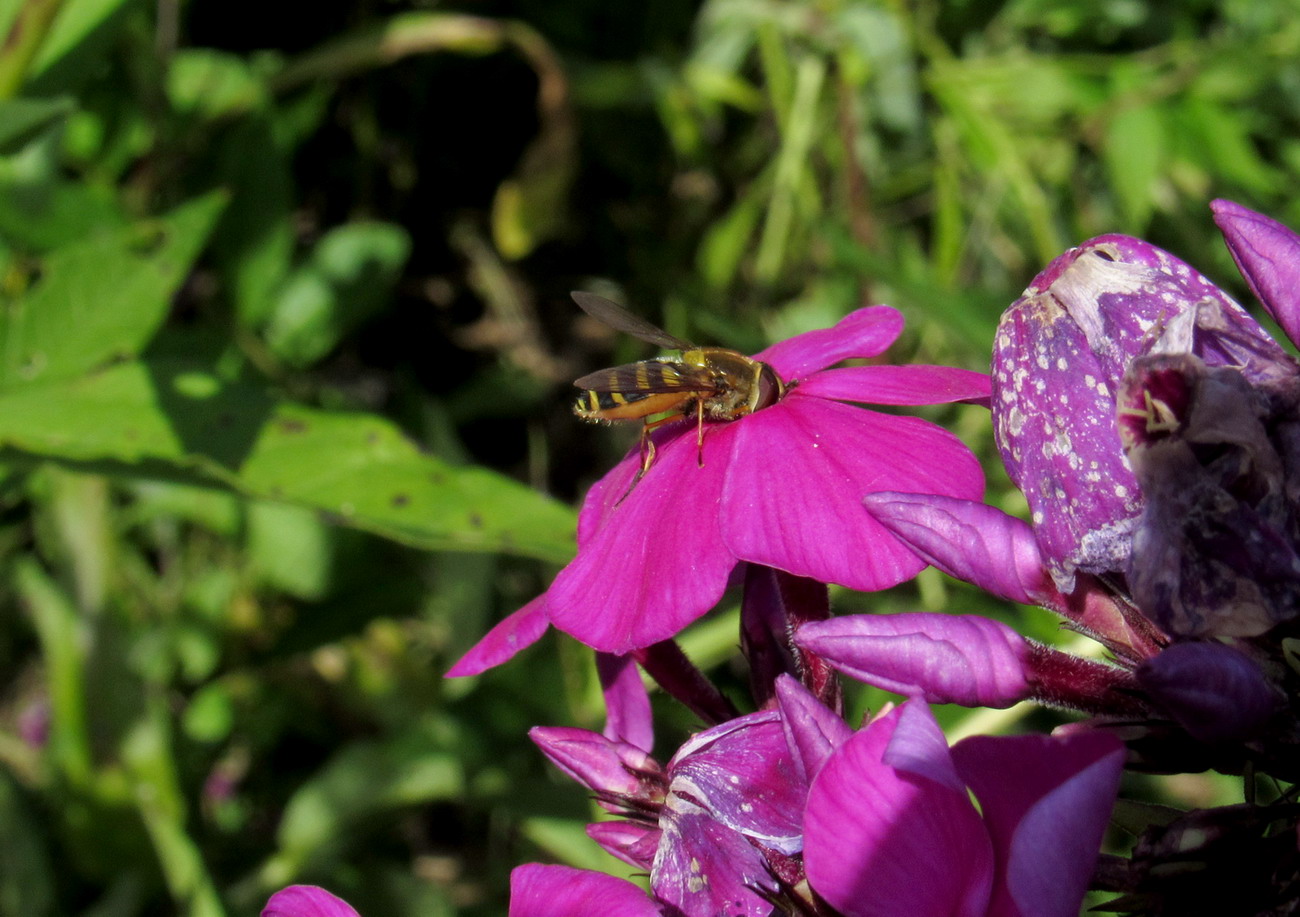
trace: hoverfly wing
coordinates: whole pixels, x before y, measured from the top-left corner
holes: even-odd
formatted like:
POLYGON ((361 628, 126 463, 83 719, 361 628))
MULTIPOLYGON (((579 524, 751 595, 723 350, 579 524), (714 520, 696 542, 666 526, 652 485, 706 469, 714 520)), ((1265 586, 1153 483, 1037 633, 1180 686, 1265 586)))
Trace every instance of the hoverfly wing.
POLYGON ((571 296, 583 311, 610 327, 649 343, 669 349, 686 350, 693 349, 693 345, 671 335, 644 319, 632 313, 622 306, 606 298, 583 291, 572 291, 571 296))
POLYGON ((575 380, 574 385, 583 390, 599 392, 640 393, 705 393, 714 391, 717 387, 717 380, 707 368, 677 362, 654 360, 648 360, 596 371, 575 380))

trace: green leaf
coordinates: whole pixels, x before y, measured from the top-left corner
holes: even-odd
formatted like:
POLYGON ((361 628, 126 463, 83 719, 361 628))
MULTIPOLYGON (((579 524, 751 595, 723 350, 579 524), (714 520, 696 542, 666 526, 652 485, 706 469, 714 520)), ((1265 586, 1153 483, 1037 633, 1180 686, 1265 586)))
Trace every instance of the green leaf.
POLYGON ((24 797, 19 785, 5 772, 0 772, 0 913, 38 917, 54 913, 53 865, 41 842, 47 826, 47 816, 37 817, 32 807, 24 797))
POLYGON ((167 74, 167 96, 175 112, 209 119, 238 114, 261 107, 267 101, 263 85, 243 59, 237 56, 208 49, 186 49, 178 52, 172 59, 167 74))
POLYGON ((74 243, 92 233, 120 229, 126 221, 114 189, 104 185, 53 179, 32 181, 18 176, 0 173, 0 235, 7 243, 32 253, 42 253, 74 243))
POLYGON ((15 98, 0 101, 0 153, 11 153, 42 129, 63 118, 75 109, 75 102, 70 98, 15 98))
POLYGON ((224 195, 214 193, 188 202, 169 215, 90 237, 49 254, 41 266, 39 283, 0 316, 0 389, 82 374, 111 359, 135 356, 142 350, 166 316, 172 294, 188 274, 192 262, 208 236, 225 201, 224 195))
POLYGON ((701 243, 697 257, 697 265, 700 273, 712 288, 721 289, 731 284, 739 271, 741 260, 748 249, 763 208, 763 201, 756 193, 746 193, 730 210, 710 227, 701 243))
POLYGON ((259 501, 250 506, 247 518, 247 533, 249 560, 259 583, 299 598, 320 601, 328 591, 332 546, 330 532, 314 512, 302 507, 259 501))
POLYGON ((410 242, 406 231, 396 225, 373 222, 356 222, 343 225, 327 233, 316 246, 308 263, 291 277, 277 300, 266 330, 266 342, 279 358, 296 367, 306 367, 328 354, 349 331, 385 305, 410 253, 410 242))
POLYGON ((30 72, 34 87, 44 94, 56 87, 61 88, 91 78, 101 64, 101 55, 110 49, 116 32, 126 26, 130 7, 141 5, 138 0, 63 0, 57 17, 41 45, 30 72))
POLYGON ((128 478, 156 478, 224 485, 246 495, 305 506, 330 513, 336 521, 414 546, 432 549, 501 551, 563 563, 572 556, 573 511, 519 483, 486 469, 454 467, 423 453, 392 424, 378 416, 328 412, 276 401, 256 386, 224 382, 206 373, 161 362, 125 362, 86 376, 0 392, 0 458, 50 460, 128 478))
POLYGON ((274 296, 288 273, 296 241, 291 216, 294 205, 293 180, 285 151, 268 116, 244 119, 220 136, 211 150, 207 165, 215 182, 230 190, 232 200, 213 235, 212 251, 224 284, 231 291, 239 319, 248 326, 261 326, 274 306, 274 296))
POLYGON ((1157 182, 1166 165, 1167 155, 1166 134, 1161 111, 1155 106, 1144 105, 1122 109, 1114 114, 1109 123, 1103 155, 1108 174, 1122 211, 1131 227, 1139 229, 1145 225, 1153 209, 1157 182))

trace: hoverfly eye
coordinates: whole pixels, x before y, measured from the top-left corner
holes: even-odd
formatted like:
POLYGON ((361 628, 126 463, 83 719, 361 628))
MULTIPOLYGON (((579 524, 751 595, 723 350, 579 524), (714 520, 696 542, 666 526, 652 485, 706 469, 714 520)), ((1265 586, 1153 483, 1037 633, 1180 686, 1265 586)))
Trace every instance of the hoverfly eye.
POLYGON ((785 392, 785 386, 770 366, 763 364, 758 379, 758 396, 754 406, 755 410, 767 407, 779 401, 785 392))

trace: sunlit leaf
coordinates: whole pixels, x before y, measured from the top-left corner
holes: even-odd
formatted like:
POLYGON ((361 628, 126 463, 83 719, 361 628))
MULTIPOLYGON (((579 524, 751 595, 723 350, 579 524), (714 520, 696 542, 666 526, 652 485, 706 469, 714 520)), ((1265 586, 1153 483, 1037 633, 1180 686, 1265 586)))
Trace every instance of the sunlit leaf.
POLYGON ((82 377, 0 393, 0 442, 6 455, 58 461, 127 478, 159 478, 224 485, 246 495, 310 507, 327 513, 337 522, 424 548, 503 551, 563 562, 572 554, 573 511, 525 486, 481 467, 454 467, 422 452, 389 422, 373 415, 328 412, 274 400, 257 387, 222 382, 213 376, 173 365, 129 362, 82 377))
POLYGON ((174 291, 182 283, 224 204, 224 196, 215 194, 193 200, 167 216, 94 235, 51 253, 41 264, 39 282, 0 316, 0 389, 81 374, 111 359, 132 357, 141 351, 166 317, 174 291))

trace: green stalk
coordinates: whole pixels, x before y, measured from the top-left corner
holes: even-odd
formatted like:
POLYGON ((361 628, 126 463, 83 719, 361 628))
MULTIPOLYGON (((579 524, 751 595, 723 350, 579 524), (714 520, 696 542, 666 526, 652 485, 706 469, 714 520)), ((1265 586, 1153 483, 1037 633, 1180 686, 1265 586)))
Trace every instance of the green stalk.
POLYGON ((26 77, 32 62, 42 46, 58 13, 62 7, 64 0, 27 0, 20 8, 0 49, 0 99, 7 99, 16 96, 26 77))

